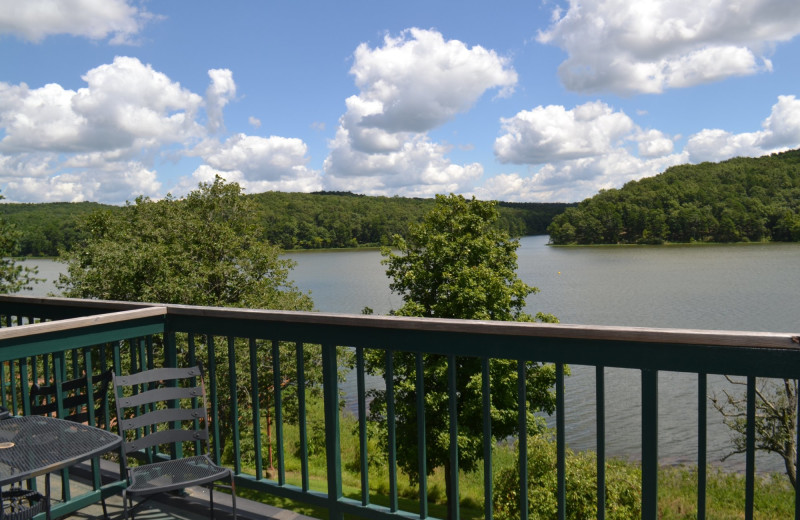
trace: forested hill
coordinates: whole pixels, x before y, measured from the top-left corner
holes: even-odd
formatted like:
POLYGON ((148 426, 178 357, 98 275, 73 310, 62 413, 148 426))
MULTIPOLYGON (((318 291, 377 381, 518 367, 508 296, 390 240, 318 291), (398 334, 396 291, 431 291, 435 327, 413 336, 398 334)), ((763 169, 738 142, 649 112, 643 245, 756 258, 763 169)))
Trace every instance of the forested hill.
MULTIPOLYGON (((334 248, 385 244, 394 233, 404 235, 410 223, 419 221, 423 215, 433 207, 433 199, 364 196, 341 192, 298 193, 268 192, 260 194, 246 195, 256 201, 265 239, 286 249, 311 248, 334 248)), ((99 210, 126 211, 123 207, 84 202, 80 203, 50 203, 32 204, 0 203, 0 217, 14 223, 22 233, 20 254, 27 256, 56 256, 60 248, 69 249, 72 243, 80 238, 81 228, 79 224, 87 215, 99 210)), ((500 226, 514 236, 544 234, 553 217, 572 204, 558 203, 508 203, 500 202, 500 226)))
POLYGON ((719 163, 673 166, 657 176, 627 183, 623 188, 603 191, 556 217, 548 229, 553 244, 621 244, 679 242, 800 241, 800 149, 758 158, 735 158, 719 163))

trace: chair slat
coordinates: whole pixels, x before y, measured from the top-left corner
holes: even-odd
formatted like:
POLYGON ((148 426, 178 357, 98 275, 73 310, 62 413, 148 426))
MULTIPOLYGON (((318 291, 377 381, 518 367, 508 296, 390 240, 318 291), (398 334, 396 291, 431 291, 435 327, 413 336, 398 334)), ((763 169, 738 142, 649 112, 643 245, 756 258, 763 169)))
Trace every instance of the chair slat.
POLYGON ((187 368, 157 368, 133 374, 118 376, 116 378, 116 386, 131 386, 167 380, 182 379, 200 376, 202 371, 197 367, 191 367, 187 368))
POLYGON ((158 403, 166 401, 197 398, 202 396, 202 389, 199 387, 164 387, 146 391, 138 394, 118 398, 119 405, 123 408, 128 408, 158 403))
POLYGON ((123 432, 163 423, 169 423, 175 421, 190 421, 198 419, 203 419, 206 417, 205 410, 201 408, 184 409, 176 408, 165 408, 146 413, 132 418, 124 419, 120 421, 120 428, 123 432))
POLYGON ((132 440, 124 443, 126 454, 137 451, 143 450, 150 447, 180 442, 190 441, 207 440, 207 436, 204 430, 192 430, 174 429, 172 430, 162 430, 137 439, 132 440))

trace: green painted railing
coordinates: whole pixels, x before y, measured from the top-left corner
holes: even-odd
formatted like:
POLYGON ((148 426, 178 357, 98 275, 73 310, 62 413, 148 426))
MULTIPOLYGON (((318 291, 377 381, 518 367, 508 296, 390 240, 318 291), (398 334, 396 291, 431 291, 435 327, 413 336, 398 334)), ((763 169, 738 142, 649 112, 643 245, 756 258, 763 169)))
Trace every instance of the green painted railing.
MULTIPOLYGON (((348 515, 371 519, 429 518, 426 472, 424 381, 421 369, 426 354, 440 354, 448 359, 450 439, 458 438, 458 397, 454 390, 457 358, 478 357, 482 363, 485 518, 492 519, 492 455, 490 413, 489 358, 517 360, 519 381, 523 381, 528 362, 553 363, 556 370, 556 422, 558 518, 565 518, 567 417, 564 405, 564 368, 566 364, 596 366, 597 490, 599 519, 605 518, 605 367, 616 367, 641 370, 642 426, 642 518, 656 519, 658 504, 658 373, 664 371, 697 373, 698 417, 698 519, 706 518, 706 415, 707 375, 722 374, 746 377, 748 395, 745 518, 753 519, 755 479, 755 378, 797 379, 800 372, 800 345, 792 334, 605 327, 425 319, 173 306, 150 306, 124 303, 0 296, 0 348, 2 403, 18 413, 26 413, 28 388, 33 381, 111 368, 120 373, 151 366, 174 366, 202 361, 208 373, 215 458, 235 467, 237 485, 324 508, 333 520, 348 515), (373 504, 370 498, 368 429, 364 353, 370 349, 385 351, 389 480, 386 505, 373 504), (344 347, 354 352, 360 463, 360 496, 344 497, 341 452, 340 420, 342 413, 338 363, 344 347), (402 352, 417 355, 418 439, 397 439, 393 381, 394 355, 402 352), (308 370, 321 371, 321 399, 324 415, 325 486, 318 490, 309 468, 309 435, 316 433, 308 423, 310 391, 317 387, 308 370), (398 491, 397 442, 416 442, 419 450, 419 500, 412 510, 401 510, 398 491), (296 475, 285 468, 291 449, 285 444, 286 428, 297 428, 299 468, 296 475), (268 474, 267 428, 257 427, 267 415, 274 426, 275 472, 268 474), (285 420, 290 397, 297 425, 285 420), (26 327, 18 325, 49 320, 59 321, 26 327), (290 382, 285 375, 290 372, 297 376, 290 382)), ((60 505, 57 515, 119 488, 121 482, 107 484, 79 503, 80 496, 60 505)), ((451 441, 450 460, 454 485, 458 490, 458 447, 451 441)), ((519 407, 519 445, 526 446, 526 412, 524 404, 519 407)), ((520 487, 527 488, 527 452, 520 449, 520 487)), ((522 518, 527 518, 527 493, 519 493, 522 518)), ((526 403, 526 384, 518 384, 518 402, 526 403)), ((796 499, 796 518, 800 518, 800 500, 796 499)))

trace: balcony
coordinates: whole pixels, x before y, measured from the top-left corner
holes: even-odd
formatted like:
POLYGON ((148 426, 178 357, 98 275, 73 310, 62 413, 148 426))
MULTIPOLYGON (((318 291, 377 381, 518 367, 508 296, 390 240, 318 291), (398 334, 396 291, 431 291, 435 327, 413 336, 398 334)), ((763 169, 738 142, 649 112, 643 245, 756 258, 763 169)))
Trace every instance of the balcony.
MULTIPOLYGON (((706 518, 707 416, 705 404, 709 374, 725 374, 747 378, 747 425, 744 518, 753 518, 755 497, 755 406, 756 378, 796 379, 800 371, 800 346, 791 334, 510 323, 213 308, 11 296, 0 296, 0 357, 1 403, 18 415, 28 412, 28 391, 33 380, 72 377, 109 368, 121 373, 153 366, 175 366, 202 362, 207 370, 214 442, 214 456, 235 469, 237 489, 251 496, 277 496, 314 507, 334 520, 349 515, 371 519, 432 518, 426 475, 425 401, 418 399, 419 430, 415 439, 396 438, 392 377, 387 377, 387 485, 379 498, 370 492, 370 434, 365 387, 365 353, 383 353, 386 375, 392 376, 394 355, 410 353, 421 367, 427 353, 444 356, 448 363, 451 478, 457 494, 459 488, 458 453, 458 398, 455 391, 456 358, 479 358, 483 377, 483 426, 484 518, 493 518, 492 450, 487 376, 490 358, 515 360, 519 376, 524 376, 528 361, 555 365, 557 475, 558 518, 565 518, 566 461, 565 365, 594 367, 598 504, 596 518, 605 519, 606 455, 605 369, 613 366, 641 372, 641 517, 655 520, 658 509, 659 372, 696 373, 697 397, 697 518, 706 518), (355 367, 349 378, 355 382, 360 482, 355 493, 345 493, 343 482, 339 360, 345 350, 354 353, 355 367), (402 500, 398 492, 397 450, 400 443, 414 443, 419 451, 419 498, 414 501, 402 500), (305 376, 310 366, 319 370, 323 433, 307 422, 313 402, 306 400, 313 382, 305 376), (321 439, 325 462, 322 476, 309 467, 311 436, 321 439), (274 470, 269 468, 267 443, 274 445, 274 470), (296 450, 286 442, 289 427, 298 441, 296 450), (287 421, 289 401, 296 421, 287 421), (287 469, 288 460, 296 460, 297 468, 287 469), (267 415, 274 426, 265 428, 267 415)), ((125 482, 94 479, 93 488, 79 496, 68 496, 54 508, 54 515, 67 515, 104 496, 117 495, 125 482)), ((527 453, 523 448, 519 454, 520 486, 527 488, 527 453)), ((525 446, 527 409, 518 406, 520 446, 525 446)), ((521 518, 527 518, 527 494, 519 493, 521 518)), ((426 379, 417 377, 414 390, 424 396, 426 379)), ((517 386, 518 403, 526 403, 525 384, 517 386)), ((114 429, 113 421, 107 419, 106 428, 114 429)), ((453 517, 461 517, 457 505, 453 517)))

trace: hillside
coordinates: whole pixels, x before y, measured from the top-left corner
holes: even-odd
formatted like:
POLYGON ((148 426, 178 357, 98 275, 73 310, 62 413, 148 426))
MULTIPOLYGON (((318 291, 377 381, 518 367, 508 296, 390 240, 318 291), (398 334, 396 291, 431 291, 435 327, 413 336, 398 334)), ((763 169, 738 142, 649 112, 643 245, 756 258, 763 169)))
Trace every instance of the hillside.
POLYGON ((603 191, 554 218, 548 229, 553 244, 613 244, 766 241, 800 241, 800 149, 758 158, 735 158, 723 162, 675 166, 654 177, 630 182, 621 188, 603 191))
MULTIPOLYGON (((269 192, 249 195, 256 202, 265 240, 287 249, 335 248, 384 244, 394 234, 405 234, 410 223, 419 221, 433 205, 433 199, 425 199, 394 197, 372 197, 343 192, 298 193, 269 192)), ((57 256, 59 249, 69 249, 73 243, 81 238, 83 232, 80 224, 87 215, 100 210, 113 211, 125 211, 124 207, 85 202, 81 203, 0 204, 0 217, 14 223, 23 234, 19 253, 26 256, 57 256)), ((571 205, 562 203, 504 203, 499 203, 501 216, 499 225, 513 236, 544 234, 553 217, 571 205)))

